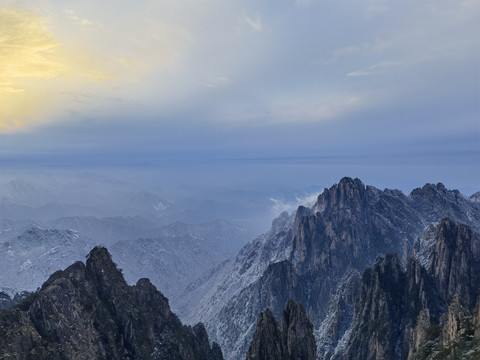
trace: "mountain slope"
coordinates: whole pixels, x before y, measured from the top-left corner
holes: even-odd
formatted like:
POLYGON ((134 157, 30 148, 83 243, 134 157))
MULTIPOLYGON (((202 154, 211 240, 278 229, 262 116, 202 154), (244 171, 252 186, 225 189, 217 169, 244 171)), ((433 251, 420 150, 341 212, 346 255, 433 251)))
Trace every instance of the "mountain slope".
POLYGON ((46 229, 35 227, 29 229, 19 236, 0 244, 0 255, 3 259, 0 263, 0 286, 5 290, 16 292, 25 290, 30 291, 34 291, 47 279, 50 274, 67 266, 73 262, 84 259, 90 249, 94 244, 93 240, 80 234, 76 231, 68 230, 46 229))
MULTIPOLYGON (((223 220, 217 220, 210 223, 196 224, 175 223, 164 227, 155 227, 151 222, 139 217, 127 217, 99 218, 91 216, 85 217, 61 218, 48 223, 59 228, 44 229, 39 227, 31 227, 20 235, 12 238, 0 244, 0 256, 4 259, 0 265, 0 290, 7 291, 12 297, 16 292, 36 290, 54 271, 61 269, 78 260, 83 260, 93 246, 98 245, 109 246, 115 260, 124 271, 128 283, 134 283, 138 278, 147 277, 169 296, 175 295, 199 274, 217 265, 237 251, 247 240, 250 233, 223 220), (84 231, 94 237, 84 236, 84 231), (150 237, 139 238, 142 234, 150 237)), ((6 226, 13 226, 19 222, 4 221, 6 226)))
POLYGON ((402 270, 397 256, 392 254, 378 257, 373 267, 365 269, 362 277, 360 293, 356 302, 352 326, 345 351, 340 351, 333 359, 407 359, 435 358, 435 351, 444 353, 442 359, 476 358, 480 357, 480 343, 474 336, 475 331, 480 331, 478 320, 472 319, 474 313, 478 312, 480 289, 480 234, 472 231, 469 227, 454 222, 445 217, 436 228, 436 245, 429 264, 424 269, 415 258, 410 261, 406 270, 402 270), (451 349, 453 344, 462 340, 463 348, 451 349))
POLYGON ((217 220, 211 223, 197 224, 176 223, 157 229, 157 236, 150 238, 142 238, 117 242, 110 247, 114 259, 124 271, 127 281, 131 282, 141 277, 147 277, 168 296, 176 301, 180 291, 200 274, 218 265, 234 253, 246 242, 250 232, 232 225, 224 220, 217 220))
POLYGON ((345 178, 320 194, 315 205, 311 208, 300 207, 292 218, 285 213, 275 221, 270 232, 247 244, 236 257, 219 266, 215 271, 191 284, 187 289, 183 302, 179 299, 181 316, 189 322, 203 321, 214 339, 220 343, 227 359, 242 359, 252 335, 257 311, 276 303, 276 308, 283 308, 287 299, 282 299, 283 295, 266 297, 261 294, 276 294, 278 284, 283 284, 283 294, 294 294, 293 300, 300 302, 318 330, 327 313, 329 301, 343 279, 352 270, 362 271, 365 266, 371 264, 379 253, 399 253, 399 265, 404 268, 415 247, 429 223, 440 221, 442 217, 448 215, 477 229, 480 225, 480 204, 472 201, 458 192, 448 190, 440 183, 436 185, 428 184, 414 191, 408 196, 397 190, 381 190, 365 185, 358 179, 345 178), (288 260, 292 269, 290 279, 285 278, 267 282, 269 264, 288 260), (295 289, 307 289, 303 293, 295 289))
POLYGON ((94 248, 90 253, 86 263, 77 262, 66 269, 53 274, 40 290, 9 310, 0 311, 0 357, 22 359, 140 359, 189 360, 222 360, 222 355, 219 347, 215 344, 211 347, 204 327, 200 324, 193 327, 184 327, 170 310, 168 300, 146 279, 140 279, 135 286, 128 286, 105 248, 94 248))

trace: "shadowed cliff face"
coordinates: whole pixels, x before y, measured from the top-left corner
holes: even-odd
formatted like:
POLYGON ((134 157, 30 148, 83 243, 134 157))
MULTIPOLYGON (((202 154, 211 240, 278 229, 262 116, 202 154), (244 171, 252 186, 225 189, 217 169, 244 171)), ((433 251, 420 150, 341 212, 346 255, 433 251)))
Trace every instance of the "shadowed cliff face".
POLYGON ((451 299, 456 294, 471 308, 475 305, 480 289, 480 234, 474 232, 468 226, 456 223, 445 218, 437 229, 437 238, 434 253, 429 264, 429 271, 436 280, 441 297, 447 300, 451 299))
POLYGON ((409 262, 406 271, 402 271, 396 254, 378 257, 373 267, 365 269, 361 283, 360 292, 355 305, 353 323, 346 351, 339 353, 335 359, 450 359, 474 359, 480 357, 480 343, 475 335, 479 330, 478 312, 480 289, 478 285, 480 280, 480 257, 478 251, 480 244, 480 236, 468 227, 454 222, 447 218, 442 220, 435 230, 436 244, 425 269, 415 258, 409 262))
POLYGON ((6 358, 27 359, 189 359, 219 360, 223 358, 218 345, 210 346, 205 328, 200 324, 192 328, 183 326, 175 315, 170 311, 168 300, 146 279, 140 279, 135 286, 128 286, 105 248, 95 248, 90 253, 85 266, 82 262, 77 262, 66 269, 53 274, 40 290, 9 310, 0 312, 0 355, 6 358))
POLYGON ((246 360, 314 360, 316 357, 315 341, 313 335, 313 326, 307 317, 302 307, 290 300, 282 313, 281 321, 279 327, 271 311, 267 308, 258 316, 257 323, 257 328, 250 346, 246 360))
MULTIPOLYGON (((215 301, 217 310, 206 316, 194 306, 188 318, 193 320, 199 315, 209 331, 223 346, 227 359, 236 360, 243 358, 253 333, 253 326, 258 314, 266 307, 270 308, 275 318, 279 319, 281 310, 289 299, 302 304, 318 333, 322 329, 333 328, 337 335, 324 337, 328 343, 319 345, 323 354, 331 354, 352 321, 353 304, 340 303, 335 307, 346 310, 345 316, 330 319, 333 323, 327 326, 321 325, 328 315, 329 303, 343 281, 352 270, 360 272, 375 261, 378 254, 396 253, 398 266, 402 269, 412 266, 411 272, 416 273, 418 284, 413 282, 411 291, 419 291, 432 285, 430 280, 434 275, 428 268, 420 269, 424 264, 409 265, 409 259, 413 256, 427 226, 434 222, 433 229, 445 216, 450 215, 453 220, 463 223, 478 231, 480 227, 480 203, 474 202, 455 191, 448 190, 441 184, 428 184, 407 195, 397 190, 381 190, 363 184, 359 179, 344 178, 338 183, 323 191, 312 208, 299 207, 292 222, 285 222, 281 232, 275 233, 273 225, 271 233, 276 235, 258 239, 243 249, 240 254, 217 272, 213 272, 210 278, 222 280, 210 283, 214 289, 198 296, 203 308, 215 301), (235 283, 237 278, 245 279, 244 286, 231 291, 229 284, 235 283), (243 269, 237 273, 236 268, 243 269)), ((428 300, 419 295, 413 307, 428 303, 434 317, 438 319, 439 307, 443 306, 441 298, 428 300)), ((200 280, 195 289, 201 289, 204 284, 200 280)), ((424 262, 432 261, 431 257, 425 255, 424 262)), ((350 294, 356 294, 358 289, 352 287, 350 294)), ((464 260, 459 259, 453 262, 460 265, 464 260)))

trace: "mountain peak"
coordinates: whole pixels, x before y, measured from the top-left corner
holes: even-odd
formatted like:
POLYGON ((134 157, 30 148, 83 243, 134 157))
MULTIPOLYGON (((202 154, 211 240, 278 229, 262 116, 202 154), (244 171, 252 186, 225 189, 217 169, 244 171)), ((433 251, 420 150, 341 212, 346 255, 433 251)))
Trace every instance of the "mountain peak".
POLYGON ((313 334, 313 326, 307 317, 302 306, 290 300, 283 311, 279 327, 271 311, 268 307, 258 316, 257 325, 257 329, 255 333, 247 355, 247 360, 314 360, 316 357, 316 349, 315 340, 313 334))
POLYGON ((361 180, 358 178, 344 177, 339 181, 338 186, 342 187, 343 186, 360 186, 365 187, 365 186, 361 180))
POLYGON ((445 194, 451 191, 454 192, 458 192, 458 190, 448 190, 443 183, 439 182, 436 184, 430 183, 426 183, 422 188, 418 188, 414 189, 411 193, 411 195, 416 196, 414 195, 432 196, 441 194, 445 194))
POLYGON ((113 261, 110 254, 106 248, 97 246, 91 250, 87 257, 86 266, 86 273, 95 283, 100 293, 102 293, 107 299, 112 297, 112 294, 117 292, 121 288, 126 288, 127 284, 121 272, 113 261))
POLYGON ((364 200, 365 196, 366 187, 361 180, 357 178, 353 179, 349 177, 343 177, 339 183, 334 185, 329 189, 325 189, 318 197, 314 212, 324 213, 334 209, 338 210, 347 208, 356 209, 358 210, 361 206, 361 204, 364 200))
POLYGON ((76 359, 80 358, 105 359, 146 359, 183 360, 199 359, 206 360, 223 360, 219 346, 210 346, 208 336, 201 324, 193 328, 183 326, 175 314, 171 312, 167 299, 146 279, 140 279, 135 286, 128 286, 112 260, 107 248, 96 247, 89 254, 86 265, 79 261, 63 271, 59 271, 52 275, 42 288, 17 306, 2 313, 0 320, 0 359, 5 357, 45 359, 60 358, 76 359))

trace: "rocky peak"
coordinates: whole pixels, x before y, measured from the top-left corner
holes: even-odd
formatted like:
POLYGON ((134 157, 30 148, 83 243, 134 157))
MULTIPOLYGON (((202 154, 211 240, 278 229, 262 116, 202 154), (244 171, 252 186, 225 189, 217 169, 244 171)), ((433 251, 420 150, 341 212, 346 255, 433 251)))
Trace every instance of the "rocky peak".
POLYGON ((474 202, 480 202, 480 191, 479 191, 475 193, 470 196, 469 199, 474 202))
POLYGON ((271 311, 267 308, 258 316, 257 323, 257 329, 253 337, 247 356, 247 360, 314 360, 316 356, 315 340, 313 334, 313 326, 306 316, 302 306, 290 300, 282 313, 280 325, 279 327, 271 311))
POLYGON ((315 340, 313 334, 313 326, 309 319, 308 319, 302 306, 290 300, 287 304, 282 314, 280 326, 280 331, 286 339, 287 351, 290 360, 307 360, 316 358, 316 349, 315 340))
POLYGON ((319 195, 315 208, 315 211, 323 214, 331 209, 335 209, 335 211, 343 210, 348 213, 354 211, 358 211, 361 209, 366 189, 365 185, 357 178, 353 179, 348 177, 343 177, 339 183, 334 185, 329 189, 325 189, 321 195, 319 195))
POLYGON ((442 319, 444 324, 442 334, 442 342, 445 347, 451 342, 455 340, 458 336, 463 334, 467 329, 462 326, 466 321, 466 318, 471 317, 471 314, 468 308, 462 302, 459 296, 457 294, 451 302, 446 313, 444 315, 442 319))
POLYGON ((86 266, 86 272, 90 279, 92 279, 102 296, 107 299, 112 298, 113 295, 121 290, 125 291, 128 286, 124 279, 122 274, 113 261, 110 254, 106 248, 102 247, 96 247, 92 249, 87 257, 86 266))
POLYGON ((462 194, 457 190, 449 190, 441 183, 435 184, 427 184, 421 188, 414 189, 408 196, 414 209, 424 215, 425 225, 432 222, 436 223, 445 217, 448 217, 469 225, 478 231, 480 224, 480 204, 471 200, 462 194))
POLYGON ((410 195, 416 197, 416 196, 429 197, 434 197, 442 194, 446 194, 448 191, 447 189, 443 183, 440 182, 436 184, 429 183, 425 184, 422 188, 417 188, 412 191, 410 195))
POLYGON ((401 359, 401 333, 398 325, 402 323, 403 299, 404 288, 403 283, 403 276, 397 256, 393 254, 378 256, 372 268, 366 268, 362 276, 360 292, 356 303, 352 331, 354 335, 349 344, 346 358, 355 359, 401 359))
POLYGON ((287 352, 283 335, 280 331, 273 315, 271 311, 267 308, 263 312, 259 314, 257 321, 257 329, 255 333, 246 357, 247 360, 288 360, 287 352))
POLYGON ((439 292, 445 302, 449 303, 455 294, 458 294, 468 306, 472 310, 475 305, 476 300, 480 290, 480 235, 467 226, 462 224, 458 224, 447 218, 441 221, 436 230, 436 237, 435 250, 431 259, 429 270, 436 280, 439 292))
MULTIPOLYGON (((431 282, 432 275, 413 263, 411 270, 416 278, 407 284, 403 279, 406 275, 402 270, 406 268, 413 251, 414 240, 421 237, 426 226, 431 223, 438 223, 445 215, 474 227, 480 227, 480 205, 471 201, 456 191, 449 191, 442 185, 428 185, 408 196, 397 190, 380 190, 372 186, 365 186, 359 179, 343 178, 339 183, 323 191, 312 208, 299 207, 289 227, 282 227, 283 236, 274 236, 270 233, 245 246, 230 268, 225 267, 219 271, 222 281, 214 284, 215 290, 201 297, 202 311, 195 309, 189 313, 190 318, 205 321, 210 332, 215 334, 230 358, 238 360, 243 352, 242 346, 250 341, 257 313, 271 304, 278 306, 271 310, 275 316, 286 304, 285 297, 280 288, 306 290, 305 295, 289 297, 303 305, 317 329, 325 318, 329 302, 344 277, 352 270, 363 271, 366 265, 372 264, 378 254, 398 253, 398 258, 380 258, 372 280, 387 301, 389 296, 395 298, 395 287, 388 287, 398 281, 400 287, 411 287, 411 293, 418 297, 412 308, 433 307, 431 316, 437 319, 439 315, 430 297, 421 298, 428 290, 426 284, 431 282), (273 273, 268 267, 268 263, 280 262, 287 259, 293 267, 293 271, 273 273), (219 306, 214 315, 209 318, 203 316, 219 299, 227 299, 219 306), (240 279, 247 279, 242 287, 236 287, 240 279), (238 272, 231 271, 229 275, 223 275, 232 268, 242 270, 238 272), (393 276, 395 281, 384 280, 393 276)), ((418 244, 418 251, 428 262, 436 244, 424 241, 418 244)))
POLYGON ((468 227, 448 219, 443 219, 431 234, 435 238, 434 249, 426 268, 415 258, 410 260, 404 273, 396 255, 379 256, 372 268, 366 268, 363 274, 360 293, 355 304, 354 319, 345 353, 339 355, 351 359, 457 359, 469 354, 475 357, 464 357, 468 359, 478 357, 478 351, 470 350, 475 348, 474 334, 476 330, 475 309, 479 302, 479 278, 480 269, 478 259, 479 236, 468 227))
POLYGON ((44 284, 40 290, 10 309, 0 312, 0 358, 8 356, 18 359, 85 359, 109 359, 216 360, 223 360, 218 344, 210 347, 208 336, 203 325, 199 324, 192 328, 183 326, 176 316, 170 310, 168 301, 151 283, 148 279, 140 279, 135 286, 128 286, 105 248, 96 247, 89 254, 86 265, 81 262, 76 262, 65 270, 56 272, 44 284))

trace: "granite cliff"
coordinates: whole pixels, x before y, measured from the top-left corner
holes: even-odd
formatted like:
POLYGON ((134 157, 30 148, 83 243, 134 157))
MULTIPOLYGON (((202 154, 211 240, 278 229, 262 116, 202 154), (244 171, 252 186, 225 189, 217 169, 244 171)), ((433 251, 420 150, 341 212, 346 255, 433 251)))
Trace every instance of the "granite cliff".
POLYGON ((307 317, 301 305, 289 300, 282 313, 280 325, 278 325, 271 311, 267 308, 258 316, 257 323, 257 327, 248 351, 246 360, 315 360, 316 356, 315 340, 313 334, 313 326, 307 317))
POLYGON ((478 337, 480 326, 478 316, 480 296, 480 234, 445 217, 435 229, 435 249, 423 267, 417 258, 411 258, 405 271, 401 268, 399 258, 394 254, 379 256, 372 267, 366 268, 362 277, 359 294, 355 303, 353 322, 344 351, 339 350, 334 359, 356 359, 360 360, 393 359, 480 359, 480 343, 478 337))
POLYGON ((7 359, 113 359, 218 360, 223 359, 221 351, 217 344, 210 345, 207 333, 203 325, 183 326, 175 314, 171 312, 168 300, 146 279, 140 279, 135 286, 128 286, 120 271, 113 262, 109 253, 105 248, 96 247, 91 251, 85 264, 79 261, 62 271, 57 271, 44 283, 41 289, 8 310, 0 311, 0 358, 7 359))
MULTIPOLYGON (((321 193, 312 207, 301 207, 292 215, 284 213, 273 222, 271 230, 245 246, 236 257, 227 261, 210 273, 188 286, 184 299, 195 299, 195 303, 181 304, 181 316, 190 322, 202 321, 213 338, 220 343, 227 359, 236 360, 244 357, 254 333, 254 327, 258 314, 268 307, 276 319, 280 318, 282 309, 290 299, 302 304, 315 329, 320 358, 330 358, 338 346, 344 346, 343 338, 352 321, 353 303, 341 300, 337 305, 333 304, 338 290, 353 272, 360 273, 374 262, 378 254, 396 253, 399 267, 403 270, 409 265, 409 259, 419 254, 419 263, 430 261, 436 239, 423 239, 425 230, 435 226, 445 217, 467 225, 477 232, 480 228, 480 204, 454 190, 449 190, 442 184, 427 184, 406 195, 397 190, 381 190, 371 186, 366 186, 358 179, 344 178, 338 183, 321 193), (331 315, 332 307, 344 310, 343 315, 331 315), (330 335, 326 329, 334 329, 336 334, 330 335)), ((352 281, 349 287, 349 294, 345 293, 338 299, 353 299, 358 290, 352 281)), ((455 264, 461 264, 462 259, 455 259, 455 264)))

